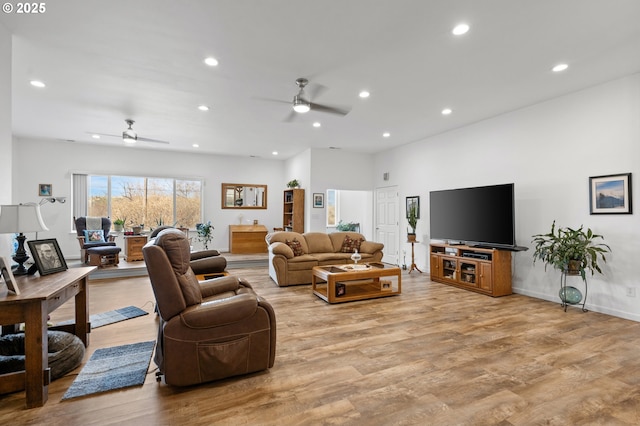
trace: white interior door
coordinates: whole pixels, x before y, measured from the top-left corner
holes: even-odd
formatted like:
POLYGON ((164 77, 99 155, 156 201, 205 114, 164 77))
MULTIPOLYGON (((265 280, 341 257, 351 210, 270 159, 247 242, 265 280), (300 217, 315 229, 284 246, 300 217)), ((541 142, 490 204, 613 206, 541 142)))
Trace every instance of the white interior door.
POLYGON ((399 218, 398 216, 399 212, 398 191, 396 186, 390 187, 376 188, 376 198, 375 202, 376 208, 376 222, 375 231, 376 237, 375 241, 380 242, 384 244, 383 255, 383 262, 399 265, 399 218))

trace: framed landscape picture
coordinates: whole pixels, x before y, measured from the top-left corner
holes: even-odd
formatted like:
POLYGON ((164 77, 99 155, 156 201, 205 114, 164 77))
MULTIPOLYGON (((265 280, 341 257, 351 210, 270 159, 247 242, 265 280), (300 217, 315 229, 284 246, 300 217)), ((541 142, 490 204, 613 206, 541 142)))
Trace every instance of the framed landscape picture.
POLYGON ((410 210, 415 206, 416 210, 416 216, 419 220, 420 216, 420 201, 419 196, 409 196, 411 197, 406 197, 406 216, 408 219, 410 210))
POLYGON ((314 193, 313 196, 313 207, 316 208, 324 208, 324 194, 322 193, 314 193))
POLYGON ((631 185, 631 173, 589 177, 590 186, 589 190, 590 196, 590 214, 632 214, 631 185))

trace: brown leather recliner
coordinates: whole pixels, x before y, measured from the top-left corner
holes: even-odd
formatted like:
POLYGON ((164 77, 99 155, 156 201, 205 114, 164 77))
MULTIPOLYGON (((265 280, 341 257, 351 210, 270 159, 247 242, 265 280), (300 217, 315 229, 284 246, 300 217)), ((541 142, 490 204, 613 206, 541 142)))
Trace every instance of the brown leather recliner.
POLYGON ((143 248, 143 254, 157 303, 157 309, 161 318, 154 362, 159 366, 159 374, 164 375, 166 384, 185 386, 268 369, 272 367, 275 359, 276 329, 275 313, 268 302, 256 294, 249 283, 234 276, 230 276, 198 282, 190 266, 189 242, 184 233, 176 229, 168 229, 161 232, 143 248))

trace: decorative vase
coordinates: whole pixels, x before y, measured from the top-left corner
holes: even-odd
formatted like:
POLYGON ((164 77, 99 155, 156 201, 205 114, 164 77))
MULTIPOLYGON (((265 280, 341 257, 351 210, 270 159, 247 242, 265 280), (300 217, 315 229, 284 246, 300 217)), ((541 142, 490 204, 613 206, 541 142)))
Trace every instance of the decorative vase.
POLYGON ((570 286, 561 287, 559 292, 559 296, 561 300, 565 303, 573 305, 580 303, 583 297, 581 293, 577 288, 570 286))
POLYGON ((359 254, 357 248, 354 253, 351 255, 351 259, 355 262, 353 263, 356 264, 361 260, 362 256, 359 254))

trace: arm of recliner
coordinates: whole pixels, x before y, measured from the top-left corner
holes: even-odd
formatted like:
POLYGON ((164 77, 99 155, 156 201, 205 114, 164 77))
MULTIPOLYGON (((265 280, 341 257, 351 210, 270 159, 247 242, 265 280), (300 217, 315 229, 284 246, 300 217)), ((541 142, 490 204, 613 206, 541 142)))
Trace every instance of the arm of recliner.
POLYGON ((192 252, 190 254, 190 260, 196 260, 205 258, 210 257, 218 256, 221 254, 216 250, 204 250, 200 251, 192 252))
POLYGON ((180 314, 183 324, 188 327, 193 328, 208 328, 231 324, 241 321, 253 315, 257 309, 258 301, 256 295, 246 294, 241 294, 222 299, 207 301, 189 308, 180 314))
POLYGON ((225 277, 216 278, 200 282, 201 293, 203 298, 205 298, 225 292, 230 291, 236 291, 240 285, 237 277, 233 276, 223 276, 225 277))

